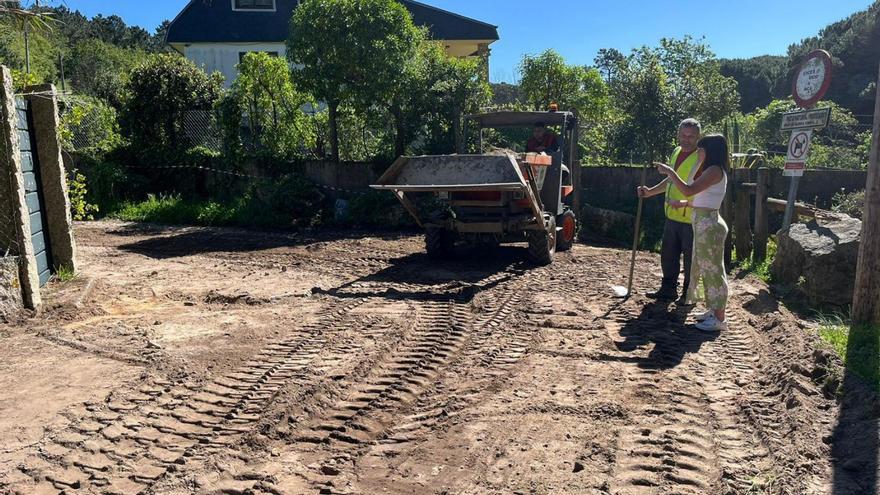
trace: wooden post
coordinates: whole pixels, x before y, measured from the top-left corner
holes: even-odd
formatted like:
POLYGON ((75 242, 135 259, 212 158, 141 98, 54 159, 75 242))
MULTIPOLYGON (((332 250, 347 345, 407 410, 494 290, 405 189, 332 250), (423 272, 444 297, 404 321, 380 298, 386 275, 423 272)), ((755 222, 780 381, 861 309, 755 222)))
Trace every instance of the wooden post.
POLYGON ((752 254, 751 206, 751 193, 749 189, 741 185, 736 189, 735 204, 734 226, 735 236, 735 244, 738 261, 744 261, 750 259, 752 254))
POLYGON ((752 256, 757 263, 766 260, 769 226, 769 219, 767 203, 769 187, 770 169, 763 167, 758 169, 755 199, 754 251, 752 256))
MULTIPOLYGON (((859 256, 855 284, 852 315, 853 325, 870 325, 880 326, 880 84, 878 84, 874 120, 873 135, 866 188, 866 201, 863 218, 859 256)), ((880 75, 877 82, 880 83, 880 75)))
POLYGON ((578 155, 579 132, 580 126, 579 115, 576 109, 571 110, 575 117, 574 126, 572 133, 571 143, 569 143, 569 165, 573 189, 572 208, 577 218, 580 219, 582 206, 582 202, 583 186, 581 176, 581 164, 578 155))

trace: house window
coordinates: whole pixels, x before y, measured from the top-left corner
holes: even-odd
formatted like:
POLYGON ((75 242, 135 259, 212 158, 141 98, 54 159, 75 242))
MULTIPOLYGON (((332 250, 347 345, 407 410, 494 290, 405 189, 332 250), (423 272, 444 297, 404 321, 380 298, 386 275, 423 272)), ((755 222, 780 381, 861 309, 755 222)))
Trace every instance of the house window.
POLYGON ((275 0, 233 0, 233 6, 234 10, 264 10, 275 11, 275 0))
MULTIPOLYGON (((252 51, 250 52, 239 52, 239 63, 242 63, 243 61, 244 56, 249 53, 260 53, 258 52, 252 51)), ((279 52, 275 51, 266 51, 261 53, 265 53, 271 57, 276 58, 279 56, 279 52)))

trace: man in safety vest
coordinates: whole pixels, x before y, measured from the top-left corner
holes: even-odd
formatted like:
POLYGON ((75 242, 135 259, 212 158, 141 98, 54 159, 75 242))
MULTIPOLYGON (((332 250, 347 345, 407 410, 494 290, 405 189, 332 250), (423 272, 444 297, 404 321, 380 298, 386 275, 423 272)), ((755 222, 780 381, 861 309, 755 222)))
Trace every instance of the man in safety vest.
MULTIPOLYGON (((665 178, 663 181, 651 188, 639 187, 637 193, 639 197, 645 198, 665 194, 665 211, 666 217, 661 250, 661 260, 663 277, 660 289, 647 295, 650 297, 662 300, 675 300, 678 296, 677 292, 679 275, 681 268, 681 257, 684 256, 684 283, 682 295, 678 302, 684 302, 690 282, 693 236, 691 213, 692 208, 674 208, 669 203, 693 199, 684 195, 665 178)), ((685 119, 680 125, 678 133, 678 146, 673 152, 669 160, 682 180, 691 184, 700 173, 698 159, 697 144, 701 136, 701 124, 695 119, 685 119)))

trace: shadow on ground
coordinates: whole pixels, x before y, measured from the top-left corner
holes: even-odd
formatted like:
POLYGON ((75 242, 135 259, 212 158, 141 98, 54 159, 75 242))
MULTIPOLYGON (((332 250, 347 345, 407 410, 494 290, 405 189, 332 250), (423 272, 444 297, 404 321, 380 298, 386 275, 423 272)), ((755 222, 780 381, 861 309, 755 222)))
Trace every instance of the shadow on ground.
POLYGON ((525 260, 526 250, 518 246, 504 246, 483 251, 463 249, 450 259, 438 260, 430 257, 424 253, 416 253, 389 260, 391 266, 331 289, 315 291, 338 297, 383 297, 394 300, 409 299, 455 299, 465 302, 470 301, 475 295, 521 275, 537 267, 525 260))
POLYGON ((607 361, 623 361, 635 364, 641 368, 658 370, 675 368, 681 363, 686 355, 699 352, 704 343, 714 340, 718 337, 718 333, 704 333, 685 323, 690 308, 677 306, 660 302, 651 302, 645 304, 637 317, 624 322, 619 334, 624 340, 615 342, 616 349, 625 353, 633 353, 638 350, 653 345, 647 356, 630 355, 624 356, 605 355, 600 358, 607 361))
POLYGON ((854 328, 850 334, 847 351, 848 357, 843 376, 838 423, 835 428, 832 439, 833 479, 833 495, 876 494, 878 489, 878 440, 878 420, 880 416, 880 402, 877 395, 878 375, 878 357, 880 353, 877 331, 866 328, 854 328))
POLYGON ((305 247, 318 243, 369 238, 385 240, 398 240, 412 235, 411 233, 399 232, 380 234, 363 231, 322 231, 315 233, 300 233, 201 227, 167 227, 155 225, 133 224, 108 232, 112 235, 124 237, 153 236, 148 238, 119 246, 122 250, 143 255, 155 259, 165 259, 212 253, 259 251, 282 247, 305 247))

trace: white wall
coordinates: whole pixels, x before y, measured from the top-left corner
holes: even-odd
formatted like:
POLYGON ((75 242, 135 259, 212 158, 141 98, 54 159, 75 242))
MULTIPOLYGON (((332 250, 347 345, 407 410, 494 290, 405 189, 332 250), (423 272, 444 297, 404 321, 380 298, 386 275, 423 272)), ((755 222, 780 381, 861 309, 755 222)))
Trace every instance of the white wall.
POLYGON ((229 87, 236 78, 238 73, 235 66, 239 63, 239 53, 244 52, 258 51, 269 52, 277 52, 279 57, 286 58, 286 45, 282 43, 249 43, 235 44, 213 43, 187 45, 183 47, 184 56, 209 73, 218 72, 224 75, 226 87, 229 87))

